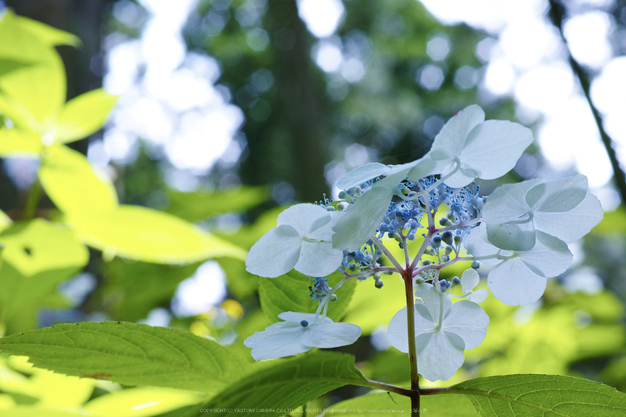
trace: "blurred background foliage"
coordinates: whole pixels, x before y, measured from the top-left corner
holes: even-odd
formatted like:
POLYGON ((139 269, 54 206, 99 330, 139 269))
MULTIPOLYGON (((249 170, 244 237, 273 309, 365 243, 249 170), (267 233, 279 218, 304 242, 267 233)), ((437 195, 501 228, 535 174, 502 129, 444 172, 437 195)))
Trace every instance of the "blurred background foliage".
MULTIPOLYGON (((3 0, 14 12, 75 34, 83 41, 81 47, 57 46, 67 71, 67 100, 101 86, 122 97, 105 129, 72 145, 113 180, 120 202, 157 209, 189 221, 246 250, 276 222, 277 215, 290 203, 316 201, 337 192, 331 187, 342 174, 365 162, 406 163, 422 156, 445 121, 468 104, 479 103, 489 118, 516 120, 535 128, 543 118, 527 116, 513 94, 498 94, 484 86, 491 55, 485 52, 497 42, 499 34, 464 24, 445 25, 432 16, 421 2, 410 0, 343 0, 336 29, 318 36, 303 16, 304 0, 202 0, 181 2, 183 11, 166 8, 166 0, 3 0)), ((180 265, 167 265, 108 256, 89 248, 89 262, 83 271, 56 271, 35 292, 5 271, 0 297, 6 311, 3 326, 7 334, 62 322, 120 320, 183 328, 233 346, 250 358, 242 340, 276 320, 260 309, 265 283, 247 273, 242 260, 227 257, 180 265)), ((467 353, 466 365, 445 386, 472 377, 517 373, 549 373, 582 376, 626 390, 626 335, 624 307, 626 300, 626 212, 615 203, 603 221, 583 242, 574 245, 575 265, 562 276, 550 281, 545 296, 536 304, 519 308, 504 306, 492 297, 483 304, 491 319, 485 343, 467 353)), ((406 356, 389 347, 384 336, 386 323, 403 304, 403 287, 396 277, 385 277, 382 291, 368 281, 359 283, 338 314, 363 327, 365 337, 343 350, 353 353, 368 377, 391 383, 407 383, 409 376, 406 356)), ((0 407, 27 404, 74 407, 91 401, 87 409, 104 410, 95 400, 120 388, 105 382, 52 381, 45 385, 82 384, 80 388, 64 389, 64 404, 39 385, 54 375, 36 371, 11 358, 3 358, 0 379, 0 407)), ((0 208, 14 221, 21 220, 38 162, 15 158, 0 160, 0 208)), ((579 2, 569 6, 569 14, 599 11, 613 18, 612 36, 607 38, 616 57, 624 52, 626 6, 618 2, 579 2)), ((535 143, 504 181, 517 181, 538 176, 557 176, 575 172, 575 166, 555 171, 535 143)), ((302 311, 308 311, 308 279, 296 274, 274 279, 271 285, 301 287, 302 311)), ((169 390, 172 407, 144 415, 176 415, 174 411, 197 400, 169 390)), ((58 220, 59 213, 52 202, 43 194, 35 216, 58 220)), ((328 403, 355 393, 343 389, 329 396, 328 403)), ((486 181, 480 185, 485 195, 498 184, 486 181)), ((144 401, 144 392, 125 390, 144 401)), ((591 78, 601 70, 588 66, 591 78)), ((541 2, 546 20, 547 2, 541 2)), ((75 257, 86 256, 79 247, 75 257)), ((603 192, 611 195, 610 183, 603 192)))

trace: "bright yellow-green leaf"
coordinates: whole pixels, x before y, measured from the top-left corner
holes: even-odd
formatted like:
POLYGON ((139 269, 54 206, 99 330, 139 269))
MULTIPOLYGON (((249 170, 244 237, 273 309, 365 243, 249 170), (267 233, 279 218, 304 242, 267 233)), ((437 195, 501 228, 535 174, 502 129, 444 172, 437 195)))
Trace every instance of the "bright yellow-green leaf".
POLYGON ((50 146, 45 153, 39 172, 39 179, 46 193, 59 209, 66 214, 77 212, 88 214, 92 216, 97 212, 110 210, 116 207, 118 203, 114 187, 110 180, 96 170, 82 154, 62 145, 50 146))
POLYGON ((16 16, 16 19, 21 27, 33 34, 43 41, 51 46, 66 45, 77 47, 81 46, 82 43, 78 37, 72 34, 34 20, 20 16, 16 16))
POLYGON ((37 389, 34 387, 29 378, 3 364, 4 365, 0 365, 0 390, 3 392, 25 395, 34 399, 38 397, 37 389))
POLYGON ((12 224, 12 220, 4 212, 0 210, 0 231, 1 231, 7 228, 12 224))
POLYGON ((85 243, 106 253, 146 262, 163 263, 188 263, 222 256, 244 259, 247 254, 244 250, 220 239, 185 221, 165 213, 138 206, 120 206, 115 209, 100 213, 96 216, 88 212, 79 212, 71 215, 70 219, 85 243))
POLYGON ((87 412, 103 415, 107 414, 118 417, 141 417, 158 415, 167 412, 189 405, 196 404, 206 398, 189 391, 178 390, 162 388, 135 388, 122 390, 96 398, 88 403, 83 407, 87 412))
POLYGON ((17 128, 7 129, 0 129, 0 157, 34 157, 39 158, 44 148, 39 134, 25 129, 17 128))
POLYGON ((17 223, 0 233, 0 244, 6 245, 1 255, 3 262, 11 264, 19 273, 26 277, 32 277, 37 274, 55 270, 68 268, 75 269, 85 265, 88 259, 88 252, 78 241, 74 232, 66 227, 50 223, 41 219, 35 219, 31 221, 17 223))
POLYGON ((38 404, 43 406, 64 408, 79 407, 89 399, 93 391, 95 384, 95 380, 88 378, 82 378, 74 377, 58 374, 45 370, 38 369, 31 379, 32 387, 38 391, 40 400, 38 404))
POLYGON ((404 282, 397 273, 393 275, 382 275, 383 288, 379 289, 375 287, 374 280, 370 278, 363 282, 358 283, 352 299, 350 307, 343 321, 361 326, 362 334, 370 334, 374 329, 380 325, 387 326, 392 318, 406 303, 404 282))
POLYGON ((55 49, 22 25, 22 21, 9 11, 4 16, 0 22, 0 39, 10 39, 10 41, 0 42, 0 59, 27 64, 17 70, 6 73, 0 78, 0 87, 2 100, 0 100, 0 112, 4 113, 17 124, 25 124, 25 128, 41 133, 44 122, 56 113, 66 99, 66 87, 65 72, 62 61, 55 49))
POLYGON ((81 95, 67 102, 60 112, 55 124, 51 129, 51 137, 54 142, 66 143, 78 140, 86 137, 100 129, 106 120, 108 115, 115 104, 117 100, 117 96, 113 96, 102 89, 97 89, 81 95))
MULTIPOLYGON (((37 405, 33 406, 21 405, 16 406, 2 411, 8 416, 15 417, 85 417, 85 413, 78 411, 70 411, 59 409, 55 409, 37 405)), ((113 415, 108 415, 101 416, 93 414, 88 417, 113 417, 113 415)))

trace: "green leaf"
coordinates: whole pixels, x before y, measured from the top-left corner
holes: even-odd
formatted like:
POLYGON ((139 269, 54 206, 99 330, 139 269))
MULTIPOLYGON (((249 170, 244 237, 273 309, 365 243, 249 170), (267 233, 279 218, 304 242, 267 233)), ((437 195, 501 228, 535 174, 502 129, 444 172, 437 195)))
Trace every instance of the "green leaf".
POLYGON ((15 16, 19 26, 36 36, 42 41, 50 46, 67 45, 77 47, 81 46, 82 43, 78 37, 72 34, 47 25, 35 20, 20 16, 15 16))
POLYGON ((362 334, 369 334, 377 327, 381 324, 387 326, 394 315, 402 308, 406 306, 405 291, 404 283, 398 274, 391 275, 383 275, 382 279, 384 286, 380 289, 375 287, 373 279, 369 279, 361 283, 357 286, 349 309, 345 317, 345 321, 361 326, 362 334))
MULTIPOLYGON (((410 398, 392 393, 376 393, 358 397, 337 403, 330 407, 324 409, 324 416, 344 416, 348 417, 357 416, 373 417, 376 416, 404 414, 409 416, 411 408, 410 398)), ((423 416, 434 417, 476 417, 480 415, 471 407, 471 403, 462 395, 440 396, 442 395, 430 395, 426 396, 422 395, 420 398, 420 409, 423 416)), ((314 415, 323 410, 306 410, 314 415)))
POLYGON ((614 417, 620 415, 626 415, 626 395, 609 386, 600 383, 574 377, 555 375, 512 375, 481 378, 464 382, 451 387, 448 393, 453 394, 461 393, 467 396, 483 417, 543 416, 563 416, 580 417, 584 416, 605 417, 614 417))
POLYGON ((38 302, 44 297, 55 292, 58 284, 63 281, 70 278, 82 269, 88 261, 88 251, 80 242, 73 231, 65 227, 47 222, 41 219, 37 219, 27 222, 19 222, 1 232, 0 241, 5 247, 1 254, 2 263, 0 267, 0 310, 3 315, 2 319, 5 323, 10 322, 13 317, 17 319, 22 315, 26 314, 27 305, 38 302))
POLYGON ((178 329, 160 328, 121 322, 63 324, 0 338, 0 351, 11 355, 28 356, 31 363, 38 367, 69 375, 109 380, 128 385, 150 385, 160 387, 184 389, 206 393, 214 393, 243 376, 246 362, 231 350, 212 341, 178 329))
POLYGON ((0 211, 0 231, 4 230, 10 226, 11 226, 13 222, 7 214, 1 210, 0 211))
POLYGON ((95 170, 84 155, 63 145, 57 145, 47 148, 39 171, 39 179, 47 195, 62 212, 69 215, 76 212, 93 216, 99 212, 110 210, 118 206, 117 198, 113 183, 103 174, 95 170))
POLYGON ((11 42, 0 42, 0 59, 23 62, 29 64, 18 70, 3 74, 0 80, 0 111, 6 115, 15 123, 32 131, 41 133, 46 122, 62 106, 66 98, 66 82, 63 64, 56 50, 32 32, 32 27, 24 27, 24 20, 17 17, 9 10, 0 21, 0 39, 11 39, 11 42))
MULTIPOLYGON (((305 276, 293 271, 291 273, 275 278, 259 278, 259 293, 262 309, 272 323, 283 321, 278 318, 278 314, 288 311, 310 313, 315 313, 319 305, 319 301, 313 301, 310 296, 309 287, 314 283, 305 276)), ((357 279, 350 279, 336 291, 337 301, 330 303, 327 316, 334 321, 339 321, 344 316, 357 285, 357 279)), ((337 273, 330 276, 329 283, 330 288, 343 278, 341 274, 337 273)))
POLYGON ((185 263, 205 260, 209 258, 226 256, 244 259, 247 254, 244 250, 220 239, 185 221, 165 213, 138 206, 120 206, 115 209, 100 213, 96 216, 91 213, 75 213, 69 218, 86 244, 101 250, 108 255, 118 255, 126 258, 157 263, 185 263))
MULTIPOLYGON (((20 405, 18 406, 2 410, 12 417, 84 417, 85 414, 81 412, 75 412, 57 409, 53 409, 39 405, 29 406, 20 405)), ((90 417, 101 417, 98 415, 90 415, 90 417)))
POLYGON ((99 415, 107 415, 119 417, 135 417, 154 416, 189 405, 196 404, 203 400, 205 396, 200 396, 192 392, 162 388, 132 388, 118 391, 98 397, 84 405, 83 409, 91 413, 99 415))
POLYGON ((39 158, 44 149, 40 135, 29 130, 28 130, 15 127, 11 129, 0 129, 0 157, 32 157, 39 158))
POLYGON ((258 416, 260 411, 265 416, 279 416, 331 390, 346 385, 367 385, 367 381, 354 365, 354 356, 332 352, 317 352, 304 355, 296 359, 272 361, 271 365, 249 375, 227 388, 209 401, 186 415, 188 417, 206 415, 206 409, 211 409, 210 416, 258 416))
POLYGON ((55 124, 50 130, 51 140, 58 143, 67 143, 87 137, 101 128, 105 122, 110 112, 117 100, 117 96, 111 95, 102 89, 97 89, 83 94, 71 100, 64 105, 59 114, 55 124))
POLYGON ((240 212, 245 211, 258 205, 268 199, 268 194, 265 187, 238 187, 235 188, 211 192, 201 191, 187 193, 170 190, 167 192, 169 201, 169 205, 165 211, 191 222, 203 220, 216 215, 229 212, 240 212))

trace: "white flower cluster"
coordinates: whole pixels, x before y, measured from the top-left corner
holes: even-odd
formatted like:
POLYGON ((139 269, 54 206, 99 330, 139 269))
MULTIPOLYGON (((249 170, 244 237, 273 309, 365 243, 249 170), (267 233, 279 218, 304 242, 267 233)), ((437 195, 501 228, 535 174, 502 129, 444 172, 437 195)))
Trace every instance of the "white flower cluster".
MULTIPOLYGON (((340 211, 314 204, 298 204, 284 211, 278 218, 278 225, 261 238, 251 249, 246 264, 248 272, 264 277, 277 277, 293 269, 310 276, 323 277, 339 269, 345 274, 344 280, 375 275, 374 269, 353 275, 345 268, 365 244, 381 246, 375 234, 389 228, 389 213, 401 217, 400 230, 408 223, 417 228, 415 219, 409 221, 401 216, 420 208, 430 218, 424 244, 419 255, 440 248, 442 238, 447 246, 445 257, 436 270, 426 261, 418 268, 417 258, 404 272, 397 263, 397 271, 413 277, 427 277, 430 282, 417 285, 415 295, 415 344, 419 372, 429 380, 448 380, 464 362, 463 350, 478 346, 485 337, 489 317, 478 304, 488 297, 486 289, 474 290, 479 281, 478 273, 472 269, 465 271, 460 280, 462 296, 451 296, 447 290, 451 284, 438 278, 440 268, 457 260, 473 260, 496 266, 488 273, 487 282, 491 293, 507 305, 524 305, 535 301, 545 292, 546 278, 562 274, 570 265, 573 257, 567 245, 588 233, 604 216, 598 199, 589 192, 586 177, 580 175, 552 181, 537 179, 498 187, 483 205, 483 199, 471 193, 471 208, 468 195, 451 190, 468 186, 476 179, 495 179, 509 172, 533 139, 530 130, 518 124, 506 121, 485 120, 481 107, 472 104, 447 122, 435 139, 430 151, 421 159, 402 165, 367 164, 353 170, 338 181, 337 185, 346 197, 337 207, 340 211), (458 216, 453 224, 444 219, 439 230, 433 224, 436 206, 451 195, 464 196, 472 216, 458 216), (417 203, 399 209, 393 199, 417 203), (467 299, 452 304, 451 297, 467 299), (461 247, 471 256, 460 256, 461 247), (387 228, 379 230, 384 219, 387 228), (407 184, 418 189, 409 191, 407 184)), ((257 360, 293 355, 315 347, 328 348, 352 344, 360 335, 360 328, 346 323, 334 323, 325 316, 329 297, 325 296, 316 314, 286 312, 279 316, 284 322, 275 324, 245 340, 257 360)), ((392 345, 403 352, 408 352, 407 311, 405 307, 396 314, 389 325, 388 337, 392 345)))

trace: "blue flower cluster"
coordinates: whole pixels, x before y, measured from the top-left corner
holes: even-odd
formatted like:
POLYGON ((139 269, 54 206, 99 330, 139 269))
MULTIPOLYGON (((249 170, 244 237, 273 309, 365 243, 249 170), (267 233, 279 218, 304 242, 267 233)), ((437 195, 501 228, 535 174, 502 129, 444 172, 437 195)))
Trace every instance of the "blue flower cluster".
MULTIPOLYGON (((344 250, 344 256, 342 264, 339 269, 342 272, 354 274, 364 271, 368 269, 372 269, 376 266, 377 262, 382 255, 382 252, 374 244, 370 239, 360 250, 358 250, 351 252, 344 250)), ((367 277, 363 277, 362 280, 366 278, 367 277)))
POLYGON ((328 279, 324 278, 316 277, 315 279, 309 278, 309 280, 313 281, 314 285, 309 287, 311 299, 314 301, 318 300, 320 304, 326 296, 330 290, 330 288, 328 285, 328 279))

